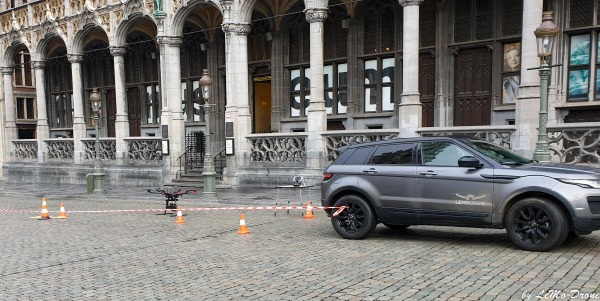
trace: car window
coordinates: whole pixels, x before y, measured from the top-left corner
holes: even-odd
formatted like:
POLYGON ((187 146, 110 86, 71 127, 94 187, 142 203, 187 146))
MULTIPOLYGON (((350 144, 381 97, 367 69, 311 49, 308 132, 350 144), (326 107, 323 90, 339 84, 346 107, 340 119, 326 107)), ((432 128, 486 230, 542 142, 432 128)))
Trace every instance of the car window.
POLYGON ((397 144, 382 145, 377 148, 371 157, 370 164, 384 164, 403 165, 407 165, 412 164, 413 153, 414 143, 395 143, 397 144))
POLYGON ((422 142, 422 155, 423 165, 442 166, 458 166, 458 160, 465 156, 472 156, 471 154, 458 146, 449 141, 438 141, 434 142, 422 142))
POLYGON ((372 146, 368 147, 364 147, 356 148, 354 152, 348 158, 345 162, 344 165, 360 165, 364 164, 368 156, 371 152, 373 148, 372 146))
POLYGON ((462 140, 464 143, 480 152, 493 159, 497 162, 501 164, 510 165, 518 165, 530 163, 532 161, 507 149, 486 141, 467 139, 462 140))

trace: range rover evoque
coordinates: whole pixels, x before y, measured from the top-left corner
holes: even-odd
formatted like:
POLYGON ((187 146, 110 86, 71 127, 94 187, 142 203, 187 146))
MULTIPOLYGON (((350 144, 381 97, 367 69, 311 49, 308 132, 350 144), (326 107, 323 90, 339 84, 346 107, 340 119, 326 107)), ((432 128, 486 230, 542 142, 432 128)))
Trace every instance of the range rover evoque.
POLYGON ((389 227, 402 229, 414 225, 437 225, 488 228, 505 228, 510 239, 520 248, 532 251, 545 251, 561 245, 568 235, 585 235, 600 229, 600 169, 587 165, 538 163, 492 143, 468 137, 421 137, 410 139, 397 139, 351 145, 339 149, 340 155, 324 172, 324 178, 321 184, 322 206, 348 206, 337 216, 332 216, 331 210, 326 210, 337 233, 346 239, 361 239, 367 237, 380 222, 389 227))

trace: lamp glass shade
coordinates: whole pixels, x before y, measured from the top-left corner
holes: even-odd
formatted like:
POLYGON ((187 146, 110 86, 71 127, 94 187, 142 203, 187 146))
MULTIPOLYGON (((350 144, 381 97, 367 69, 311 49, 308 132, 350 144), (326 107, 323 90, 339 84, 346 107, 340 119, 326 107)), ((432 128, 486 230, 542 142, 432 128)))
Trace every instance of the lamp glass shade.
POLYGON ((538 36, 537 38, 537 42, 538 56, 541 57, 547 57, 552 55, 554 40, 555 37, 550 35, 545 35, 543 36, 538 36))
POLYGON ((203 69, 203 75, 200 79, 199 81, 202 88, 202 90, 203 98, 206 99, 209 97, 210 86, 213 84, 213 80, 212 79, 208 74, 208 69, 203 69))
POLYGON ((90 98, 89 98, 92 108, 92 109, 94 112, 98 112, 100 109, 101 105, 101 101, 102 99, 100 95, 97 90, 98 89, 93 89, 92 93, 90 94, 90 98))

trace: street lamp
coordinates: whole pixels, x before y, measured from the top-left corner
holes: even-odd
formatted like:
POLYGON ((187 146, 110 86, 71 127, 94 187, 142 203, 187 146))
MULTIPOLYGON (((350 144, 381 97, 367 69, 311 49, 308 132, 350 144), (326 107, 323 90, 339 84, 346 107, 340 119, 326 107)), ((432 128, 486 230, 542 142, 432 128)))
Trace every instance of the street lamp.
POLYGON ((94 168, 92 173, 94 185, 93 194, 106 194, 105 185, 105 173, 100 160, 100 152, 99 131, 98 127, 99 119, 99 112, 101 105, 102 98, 100 94, 96 88, 94 88, 89 98, 94 114, 95 136, 96 139, 95 144, 95 161, 94 168))
POLYGON ((559 29, 553 21, 552 11, 544 11, 542 22, 534 32, 537 40, 537 45, 538 57, 540 57, 541 65, 539 69, 540 83, 540 105, 539 118, 538 139, 535 150, 533 155, 533 159, 542 162, 551 162, 551 157, 548 145, 548 137, 546 128, 548 120, 548 89, 551 71, 550 60, 553 49, 554 40, 559 31, 559 29))
POLYGON ((204 181, 204 194, 208 195, 212 195, 216 194, 215 174, 215 169, 213 163, 211 150, 210 131, 210 113, 209 94, 213 81, 208 74, 208 69, 203 69, 203 75, 200 80, 200 84, 202 88, 202 93, 204 100, 205 125, 206 130, 205 137, 205 150, 203 171, 204 181))

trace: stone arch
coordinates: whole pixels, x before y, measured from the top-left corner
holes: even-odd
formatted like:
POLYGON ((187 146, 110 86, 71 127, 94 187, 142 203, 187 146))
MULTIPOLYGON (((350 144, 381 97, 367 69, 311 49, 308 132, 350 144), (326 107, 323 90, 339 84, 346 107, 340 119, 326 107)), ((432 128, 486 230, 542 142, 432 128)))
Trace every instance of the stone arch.
POLYGON ((123 21, 119 25, 115 31, 114 37, 114 41, 113 46, 120 46, 125 45, 128 34, 134 30, 142 32, 153 38, 156 38, 158 33, 157 26, 154 19, 151 18, 151 17, 139 14, 134 14, 133 17, 123 21))
POLYGON ((1 66, 9 67, 13 67, 14 61, 14 56, 21 51, 26 50, 31 54, 31 51, 27 45, 21 42, 15 42, 12 44, 6 49, 5 54, 3 60, 3 65, 1 66))
POLYGON ((179 10, 173 19, 172 35, 176 36, 180 36, 183 34, 184 24, 192 19, 191 23, 197 23, 197 26, 204 28, 210 28, 218 26, 222 21, 223 17, 222 9, 220 5, 212 1, 207 1, 205 2, 197 2, 179 10))
POLYGON ((73 42, 69 53, 77 54, 81 54, 86 44, 90 41, 95 39, 99 39, 105 41, 109 45, 109 38, 107 32, 100 26, 88 25, 82 29, 83 30, 78 31, 73 39, 73 42))
POLYGON ((60 45, 66 47, 67 43, 60 35, 53 33, 49 33, 40 40, 36 46, 35 51, 33 55, 33 60, 38 61, 42 61, 46 60, 48 53, 52 52, 52 50, 60 45))

